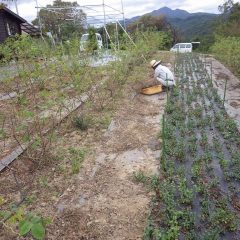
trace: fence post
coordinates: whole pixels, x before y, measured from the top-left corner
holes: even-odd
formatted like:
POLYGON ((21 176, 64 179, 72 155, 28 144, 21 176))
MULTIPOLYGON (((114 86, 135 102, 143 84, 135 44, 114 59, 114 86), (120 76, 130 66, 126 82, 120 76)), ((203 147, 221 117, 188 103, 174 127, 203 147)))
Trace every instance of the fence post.
POLYGON ((168 78, 168 74, 166 72, 166 76, 167 88, 167 104, 169 100, 169 89, 168 78))
POLYGON ((212 80, 213 72, 212 59, 211 62, 211 84, 212 82, 213 78, 212 80))
POLYGON ((175 69, 176 65, 176 53, 174 53, 174 73, 175 75, 176 67, 175 69))
POLYGON ((223 102, 223 108, 224 108, 226 97, 227 83, 227 78, 225 81, 224 93, 223 102))
MULTIPOLYGON (((165 114, 163 114, 163 117, 162 122, 163 120, 162 129, 162 141, 163 145, 162 152, 162 160, 163 168, 165 168, 165 150, 166 152, 165 147, 165 114)), ((165 172, 165 169, 164 170, 165 172)))
POLYGON ((205 68, 205 70, 207 66, 206 59, 206 54, 204 54, 204 58, 205 68))

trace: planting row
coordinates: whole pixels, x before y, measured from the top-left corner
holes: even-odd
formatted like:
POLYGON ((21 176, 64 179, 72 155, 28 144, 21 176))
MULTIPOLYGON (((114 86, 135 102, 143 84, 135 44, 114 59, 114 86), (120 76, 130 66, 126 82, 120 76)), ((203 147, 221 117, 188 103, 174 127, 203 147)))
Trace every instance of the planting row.
POLYGON ((175 72, 179 79, 177 87, 170 91, 163 121, 162 137, 163 141, 162 155, 160 160, 161 176, 154 184, 156 196, 153 202, 152 211, 145 233, 145 239, 240 239, 239 221, 240 199, 239 187, 240 173, 240 135, 234 121, 228 117, 224 108, 224 104, 213 87, 211 76, 207 74, 206 65, 198 55, 190 54, 177 55, 175 72))

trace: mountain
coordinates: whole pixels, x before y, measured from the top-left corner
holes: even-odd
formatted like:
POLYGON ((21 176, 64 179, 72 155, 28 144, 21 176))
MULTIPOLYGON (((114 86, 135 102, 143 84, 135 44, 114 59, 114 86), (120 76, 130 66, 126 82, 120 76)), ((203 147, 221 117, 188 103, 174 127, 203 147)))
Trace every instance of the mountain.
MULTIPOLYGON (((143 15, 149 15, 154 16, 165 15, 165 16, 170 23, 182 33, 184 39, 186 40, 190 40, 194 37, 208 35, 212 33, 213 29, 213 25, 218 16, 218 14, 206 13, 202 12, 190 13, 184 10, 178 9, 173 10, 167 7, 164 7, 159 9, 143 15)), ((137 16, 126 20, 127 25, 139 19, 142 16, 137 16)))
POLYGON ((191 14, 188 12, 184 10, 179 9, 173 10, 167 7, 162 7, 164 8, 161 8, 157 10, 155 10, 148 14, 152 15, 150 16, 155 16, 164 15, 169 18, 175 18, 184 19, 190 16, 191 14))

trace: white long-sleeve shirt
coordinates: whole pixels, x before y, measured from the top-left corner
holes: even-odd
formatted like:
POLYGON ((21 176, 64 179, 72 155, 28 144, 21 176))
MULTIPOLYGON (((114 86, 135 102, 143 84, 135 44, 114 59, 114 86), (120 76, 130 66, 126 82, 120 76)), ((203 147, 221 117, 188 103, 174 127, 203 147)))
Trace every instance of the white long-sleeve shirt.
POLYGON ((160 66, 159 64, 155 70, 154 78, 155 77, 163 86, 173 86, 175 85, 175 81, 173 73, 169 70, 170 69, 166 67, 160 64, 160 66))

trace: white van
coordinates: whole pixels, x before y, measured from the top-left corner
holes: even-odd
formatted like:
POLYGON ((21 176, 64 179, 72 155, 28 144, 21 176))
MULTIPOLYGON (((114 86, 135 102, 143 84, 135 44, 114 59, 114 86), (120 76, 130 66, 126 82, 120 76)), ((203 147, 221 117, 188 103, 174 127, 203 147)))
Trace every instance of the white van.
MULTIPOLYGON (((84 51, 85 50, 85 46, 88 40, 89 36, 89 34, 83 34, 80 41, 80 51, 84 51)), ((95 33, 98 46, 98 49, 102 49, 103 45, 103 43, 101 35, 99 33, 95 33)))
POLYGON ((178 43, 174 45, 170 50, 172 52, 179 52, 181 53, 192 52, 192 47, 193 49, 192 43, 178 43))

